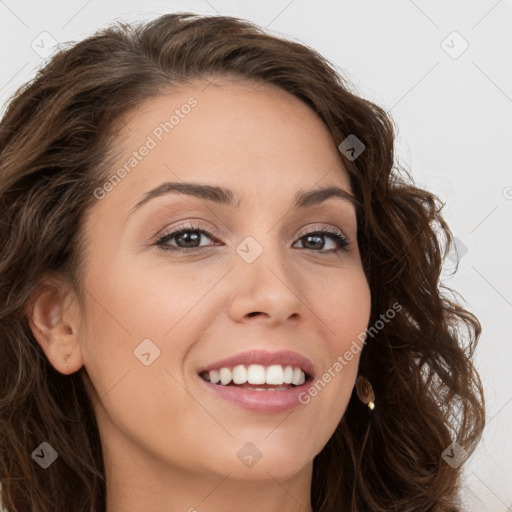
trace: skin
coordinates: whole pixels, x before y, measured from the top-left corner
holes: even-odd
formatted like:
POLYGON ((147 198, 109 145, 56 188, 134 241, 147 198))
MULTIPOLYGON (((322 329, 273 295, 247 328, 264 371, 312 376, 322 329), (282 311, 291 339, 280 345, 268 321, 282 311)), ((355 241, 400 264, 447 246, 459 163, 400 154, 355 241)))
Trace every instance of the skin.
MULTIPOLYGON (((327 128, 315 112, 292 95, 272 86, 222 80, 206 87, 203 82, 151 98, 128 116, 119 143, 118 166, 122 166, 161 122, 193 96, 199 103, 134 169, 87 213, 85 228, 88 245, 83 276, 86 310, 81 310, 74 296, 65 297, 50 287, 36 299, 31 321, 35 335, 52 365, 62 373, 84 372, 95 406, 103 448, 107 478, 107 512, 225 511, 226 503, 246 512, 311 510, 310 498, 313 460, 329 440, 345 411, 356 379, 360 352, 310 402, 289 412, 268 414, 247 411, 206 392, 197 374, 198 367, 249 349, 296 351, 313 361, 318 379, 369 325, 370 293, 359 255, 355 209, 349 202, 334 198, 304 210, 290 208, 296 192, 333 185, 352 193, 349 178, 327 128), (182 194, 170 194, 152 199, 129 216, 130 209, 143 198, 145 192, 168 180, 226 186, 242 197, 239 210, 182 194), (167 251, 151 245, 157 235, 194 220, 217 232, 213 238, 201 236, 202 251, 191 254, 167 251), (324 249, 311 247, 303 236, 325 224, 341 231, 351 244, 341 253, 325 252, 337 247, 335 240, 325 234, 324 249), (249 235, 264 249, 261 255, 249 265, 235 249, 249 235), (151 339, 161 354, 147 367, 133 353, 144 339, 151 339), (250 441, 261 451, 261 459, 251 468, 241 463, 236 453, 250 441)), ((167 244, 179 248, 176 237, 167 244)))

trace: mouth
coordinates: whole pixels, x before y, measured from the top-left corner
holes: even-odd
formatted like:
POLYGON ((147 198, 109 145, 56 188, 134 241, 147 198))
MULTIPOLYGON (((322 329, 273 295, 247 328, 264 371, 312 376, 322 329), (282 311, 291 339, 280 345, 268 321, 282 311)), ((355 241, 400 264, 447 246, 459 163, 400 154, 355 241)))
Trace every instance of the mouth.
POLYGON ((267 366, 258 364, 242 365, 243 364, 230 367, 225 366, 219 368, 201 372, 199 375, 202 379, 213 384, 223 386, 239 387, 256 391, 281 391, 290 389, 302 385, 312 377, 298 366, 284 365, 278 364, 267 366))
POLYGON ((198 376, 208 389, 219 397, 237 406, 251 411, 268 413, 285 411, 297 406, 302 403, 299 398, 313 380, 313 365, 308 359, 294 352, 286 351, 277 352, 255 351, 249 351, 211 364, 198 370, 198 376))

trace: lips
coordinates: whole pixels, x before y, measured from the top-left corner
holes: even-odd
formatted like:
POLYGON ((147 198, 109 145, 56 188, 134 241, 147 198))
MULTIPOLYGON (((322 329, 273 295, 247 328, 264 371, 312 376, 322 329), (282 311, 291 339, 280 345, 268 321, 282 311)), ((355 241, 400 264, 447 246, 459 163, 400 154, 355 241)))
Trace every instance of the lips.
POLYGON ((293 351, 270 352, 257 350, 253 350, 214 362, 198 369, 199 380, 206 389, 217 397, 236 406, 253 412, 266 413, 275 413, 287 411, 303 404, 299 399, 312 382, 314 374, 313 365, 310 360, 293 351))

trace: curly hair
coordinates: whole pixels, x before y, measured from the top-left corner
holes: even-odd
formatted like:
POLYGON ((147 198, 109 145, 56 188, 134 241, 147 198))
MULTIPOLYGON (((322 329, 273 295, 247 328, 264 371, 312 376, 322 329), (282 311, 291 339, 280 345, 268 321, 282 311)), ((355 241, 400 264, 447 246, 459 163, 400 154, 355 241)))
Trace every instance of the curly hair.
POLYGON ((353 391, 345 414, 327 444, 314 459, 311 499, 314 512, 348 510, 361 512, 460 511, 460 490, 463 464, 452 468, 441 455, 454 442, 470 456, 480 439, 485 421, 484 397, 480 378, 471 360, 482 328, 476 317, 460 305, 455 293, 440 281, 443 262, 453 237, 441 213, 442 204, 434 194, 415 186, 412 176, 394 161, 394 125, 386 110, 359 96, 337 68, 307 45, 270 34, 252 23, 232 17, 174 13, 141 24, 116 23, 79 42, 61 48, 30 82, 21 87, 10 100, 0 124, 0 279, 0 469, 3 504, 9 512, 105 511, 106 483, 99 432, 92 404, 84 383, 86 368, 67 376, 53 369, 30 330, 26 305, 46 273, 62 275, 79 297, 84 297, 81 278, 86 250, 82 230, 85 214, 95 203, 94 191, 111 172, 108 159, 116 145, 116 121, 149 98, 191 81, 219 76, 275 85, 309 105, 323 120, 337 146, 353 133, 366 147, 355 160, 339 151, 359 205, 357 210, 358 240, 363 267, 371 290, 371 325, 396 301, 403 308, 367 342, 361 354, 359 373, 371 381, 379 405, 371 413, 353 391), (30 456, 43 439, 57 448, 59 461, 43 472, 30 456))

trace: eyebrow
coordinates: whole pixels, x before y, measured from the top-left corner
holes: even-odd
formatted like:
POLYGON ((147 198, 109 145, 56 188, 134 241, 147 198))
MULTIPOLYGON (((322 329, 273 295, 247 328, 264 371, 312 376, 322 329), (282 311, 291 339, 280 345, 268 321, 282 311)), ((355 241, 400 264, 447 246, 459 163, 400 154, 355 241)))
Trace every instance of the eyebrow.
MULTIPOLYGON (((155 198, 174 193, 187 195, 209 201, 232 208, 239 208, 241 203, 241 197, 235 194, 232 190, 219 186, 206 185, 197 183, 175 182, 164 182, 155 188, 145 193, 143 199, 136 204, 130 211, 129 216, 146 203, 155 198)), ((330 186, 323 188, 307 191, 301 190, 295 194, 292 208, 304 208, 318 205, 331 198, 339 198, 352 204, 359 207, 359 203, 355 197, 347 191, 335 186, 330 186)))

